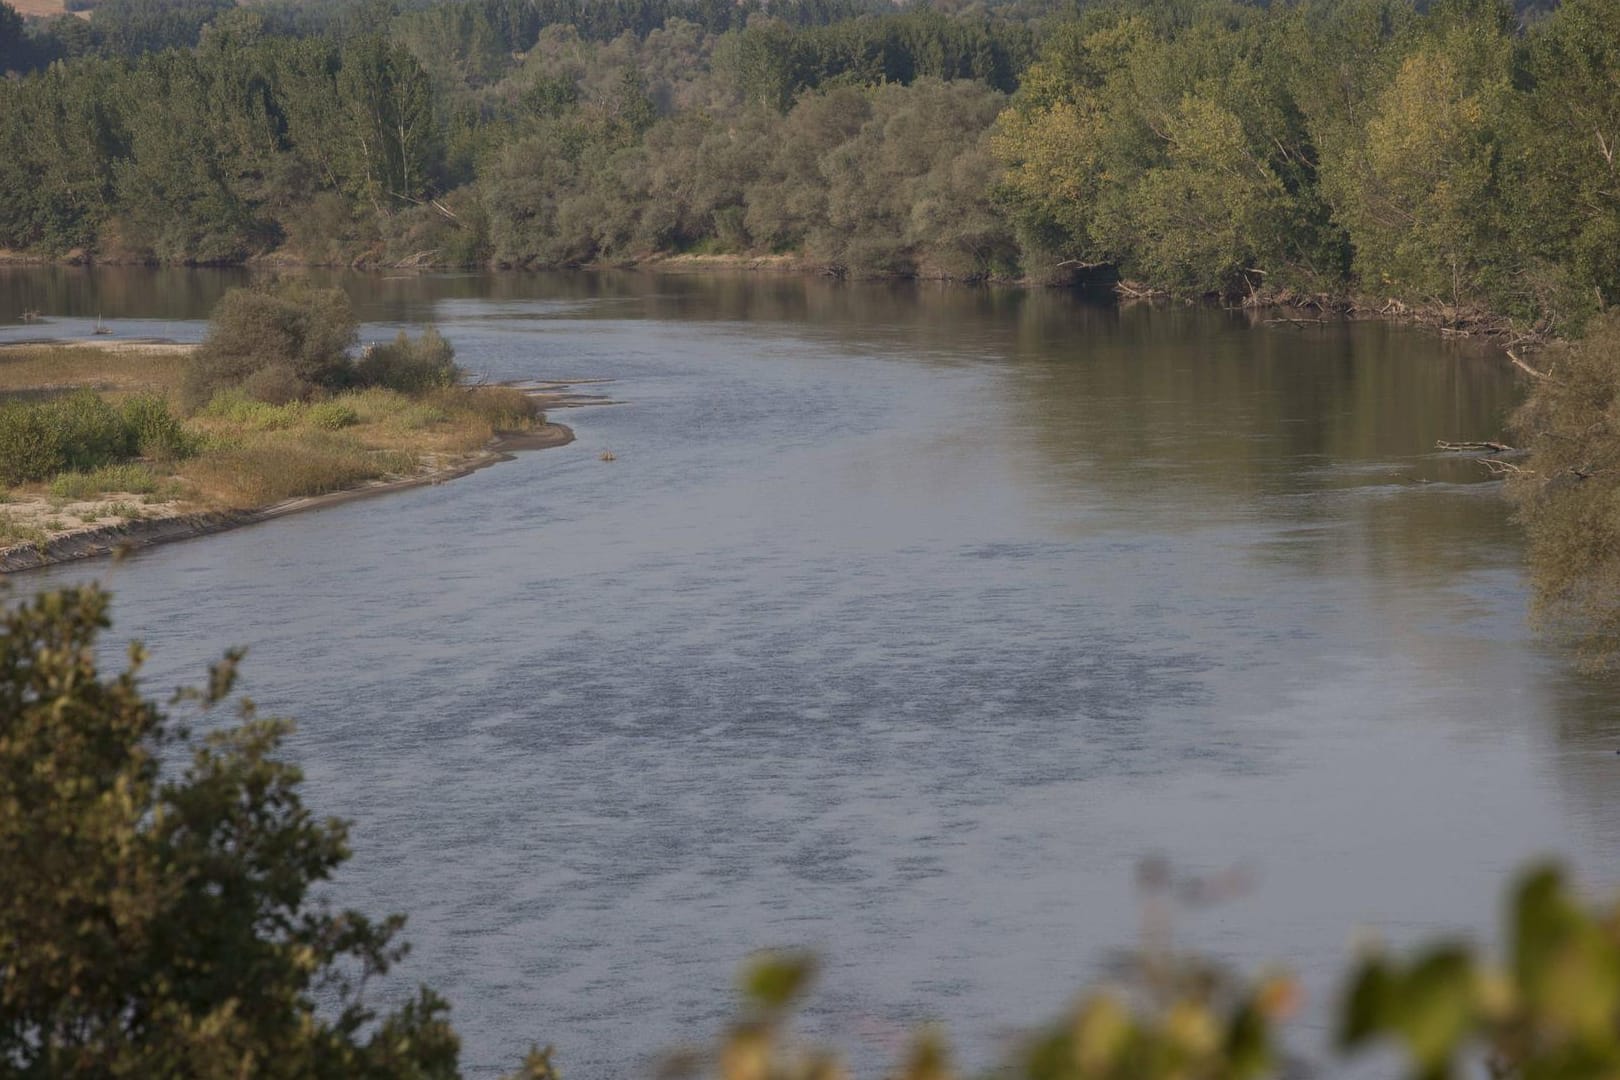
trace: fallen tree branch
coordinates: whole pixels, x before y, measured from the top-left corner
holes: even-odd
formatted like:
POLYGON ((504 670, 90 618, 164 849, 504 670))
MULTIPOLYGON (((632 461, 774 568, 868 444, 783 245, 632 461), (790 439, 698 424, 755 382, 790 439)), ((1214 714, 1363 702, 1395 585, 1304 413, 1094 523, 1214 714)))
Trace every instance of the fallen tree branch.
POLYGON ((1512 348, 1507 348, 1505 353, 1513 364, 1536 379, 1543 380, 1550 378, 1549 374, 1531 366, 1518 356, 1512 348))
POLYGON ((1518 452, 1515 447, 1492 440, 1453 442, 1439 439, 1436 443, 1437 449, 1454 452, 1485 451, 1494 454, 1518 452))

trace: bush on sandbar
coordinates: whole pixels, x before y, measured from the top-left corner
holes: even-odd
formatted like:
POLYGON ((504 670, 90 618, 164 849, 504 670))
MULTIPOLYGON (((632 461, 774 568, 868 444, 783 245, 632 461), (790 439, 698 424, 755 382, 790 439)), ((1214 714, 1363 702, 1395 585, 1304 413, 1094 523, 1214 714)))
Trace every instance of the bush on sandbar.
POLYGON ((55 400, 37 404, 14 403, 0 407, 0 483, 14 484, 43 480, 63 471, 85 472, 131 459, 144 452, 168 459, 186 456, 193 449, 189 435, 168 411, 166 402, 156 397, 133 397, 120 409, 86 389, 55 400))
POLYGON ((190 456, 196 449, 195 439, 171 411, 166 398, 155 394, 140 394, 125 400, 121 408, 124 421, 141 456, 166 461, 178 460, 190 456))
POLYGON ((454 348, 431 326, 426 328, 418 339, 413 340, 402 330, 391 343, 368 346, 355 366, 356 384, 364 386, 376 386, 407 393, 415 393, 452 386, 462 377, 462 371, 454 362, 454 348))
POLYGON ((221 390, 241 388, 259 400, 277 404, 306 397, 317 388, 335 389, 351 384, 355 372, 347 351, 355 344, 358 325, 348 299, 341 289, 320 289, 297 279, 228 291, 213 311, 207 337, 189 360, 183 379, 183 395, 188 409, 204 406, 221 390))

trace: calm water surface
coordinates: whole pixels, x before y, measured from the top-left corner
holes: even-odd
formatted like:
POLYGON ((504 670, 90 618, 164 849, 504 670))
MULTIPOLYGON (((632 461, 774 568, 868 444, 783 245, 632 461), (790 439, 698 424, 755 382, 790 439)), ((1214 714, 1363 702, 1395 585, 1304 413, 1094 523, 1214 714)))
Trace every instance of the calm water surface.
MULTIPOLYGON (((265 708, 301 719, 292 745, 318 809, 353 819, 356 856, 334 890, 344 904, 409 912, 414 952, 397 987, 424 981, 449 994, 475 1075, 512 1066, 531 1041, 552 1041, 575 1080, 647 1074, 660 1049, 715 1033, 730 1010, 733 971, 754 948, 813 947, 827 964, 807 1022, 865 1061, 888 1062, 917 1022, 943 1020, 970 1064, 993 1061, 1017 1026, 1050 1014, 1136 932, 1133 863, 1156 851, 1190 874, 1249 864, 1259 883, 1241 900, 1180 915, 1181 938, 1234 963, 1291 965, 1312 992, 1300 1044, 1310 1050, 1356 927, 1396 940, 1493 927, 1503 876, 1533 853, 1560 852, 1600 884, 1617 881, 1616 691, 1581 680, 1526 628, 1521 543, 1496 489, 1475 465, 1433 453, 1434 440, 1494 437, 1519 394, 1506 364, 1396 327, 1257 325, 1211 310, 1094 307, 1068 295, 760 280, 580 276, 342 278, 373 337, 435 320, 468 366, 493 378, 606 377, 623 405, 566 413, 580 439, 456 481, 146 553, 121 566, 72 567, 23 579, 32 587, 98 577, 117 591, 117 632, 151 644, 153 691, 195 679, 225 644, 249 645, 246 688, 265 708)), ((44 309, 55 322, 0 334, 81 333, 101 314, 121 333, 195 339, 228 274, 34 270, 0 276, 0 305, 44 309)))

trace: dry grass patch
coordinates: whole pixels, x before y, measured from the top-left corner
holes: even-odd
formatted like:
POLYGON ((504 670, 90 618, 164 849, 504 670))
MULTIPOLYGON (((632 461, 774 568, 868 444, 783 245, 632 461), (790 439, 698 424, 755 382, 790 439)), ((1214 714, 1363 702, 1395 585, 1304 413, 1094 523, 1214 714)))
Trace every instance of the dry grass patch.
POLYGON ((11 4, 20 14, 26 17, 30 16, 49 17, 64 14, 66 9, 62 0, 13 0, 11 4))
POLYGON ((420 470, 420 457, 414 453, 371 449, 349 434, 307 430, 259 432, 243 436, 238 442, 217 444, 186 463, 180 476, 208 503, 236 509, 249 509, 273 504, 290 498, 335 492, 387 477, 411 475, 420 470))
POLYGON ((0 510, 0 546, 9 546, 19 544, 32 544, 42 546, 48 538, 45 530, 28 515, 18 513, 11 510, 0 510))
POLYGON ((531 399, 518 390, 484 387, 470 388, 452 387, 411 395, 379 388, 348 392, 331 399, 330 405, 349 410, 354 420, 346 429, 373 449, 408 449, 426 453, 467 453, 483 450, 498 433, 531 430, 545 420, 531 399))
POLYGON ((88 387, 120 392, 155 391, 166 393, 178 390, 190 346, 121 345, 104 347, 37 345, 0 345, 0 394, 88 387))
POLYGON ((379 388, 344 392, 312 403, 294 402, 277 406, 256 402, 232 391, 220 394, 189 423, 199 437, 200 453, 177 467, 179 478, 193 487, 202 501, 234 508, 251 508, 302 496, 325 494, 386 478, 415 475, 430 465, 447 465, 446 458, 483 451, 498 432, 531 430, 544 420, 531 399, 515 389, 481 388, 443 388, 414 396, 379 388))

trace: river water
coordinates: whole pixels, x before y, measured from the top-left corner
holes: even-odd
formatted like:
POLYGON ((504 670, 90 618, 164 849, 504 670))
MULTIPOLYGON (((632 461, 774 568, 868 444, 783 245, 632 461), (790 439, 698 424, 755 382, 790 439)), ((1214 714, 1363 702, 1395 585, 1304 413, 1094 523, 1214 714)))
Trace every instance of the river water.
MULTIPOLYGON (((941 1020, 967 1063, 995 1061, 1019 1027, 1053 1014, 1138 933, 1133 866, 1151 852, 1193 876, 1246 866, 1255 884, 1231 902, 1177 913, 1180 939, 1236 966, 1291 966, 1311 995, 1295 1041, 1308 1054, 1325 1042, 1324 1017, 1355 934, 1406 942, 1444 930, 1491 933, 1506 875, 1535 854, 1560 853, 1595 883, 1613 884, 1620 841, 1614 689, 1585 680, 1528 629, 1521 538, 1479 465, 1433 452, 1434 440, 1496 437, 1520 392, 1502 360, 1394 326, 1265 324, 1209 309, 1098 306, 1068 294, 735 278, 582 275, 342 277, 372 337, 435 321, 468 367, 494 378, 602 378, 618 404, 565 413, 579 440, 447 483, 20 581, 30 587, 98 577, 116 591, 116 632, 149 643, 153 692, 196 679, 225 644, 248 645, 245 688, 268 711, 300 719, 292 744, 315 808, 352 819, 355 855, 333 890, 343 904, 408 912, 414 950, 395 988, 426 981, 452 998, 470 1073, 487 1077, 548 1040, 570 1080, 648 1075, 659 1051, 716 1033, 731 1013, 735 970, 755 948, 804 945, 825 963, 806 1021, 874 1072, 922 1021, 941 1020)), ((54 323, 0 334, 82 333, 99 314, 118 332, 195 340, 229 273, 31 270, 0 276, 0 304, 44 309, 54 323)))

